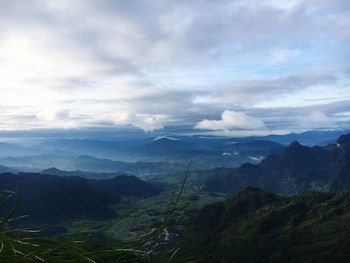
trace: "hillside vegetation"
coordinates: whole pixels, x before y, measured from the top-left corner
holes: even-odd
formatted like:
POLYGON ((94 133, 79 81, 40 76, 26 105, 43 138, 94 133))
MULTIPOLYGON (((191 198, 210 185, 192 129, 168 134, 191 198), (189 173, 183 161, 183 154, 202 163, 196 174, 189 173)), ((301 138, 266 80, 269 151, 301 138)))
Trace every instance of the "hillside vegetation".
POLYGON ((199 262, 205 263, 218 262, 224 263, 241 262, 349 262, 350 258, 350 193, 326 193, 310 192, 290 197, 284 197, 262 191, 256 188, 249 187, 234 195, 226 201, 206 206, 195 216, 193 223, 193 229, 189 239, 183 248, 183 255, 191 256, 199 262))

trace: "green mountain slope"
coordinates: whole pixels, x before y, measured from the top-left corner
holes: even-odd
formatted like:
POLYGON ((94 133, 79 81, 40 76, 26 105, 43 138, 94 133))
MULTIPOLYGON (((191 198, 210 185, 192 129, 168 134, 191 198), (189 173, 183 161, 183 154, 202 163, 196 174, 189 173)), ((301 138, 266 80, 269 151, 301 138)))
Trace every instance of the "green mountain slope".
POLYGON ((93 219, 97 220, 113 218, 117 216, 116 212, 110 208, 111 205, 119 202, 123 196, 130 196, 138 198, 142 198, 152 196, 157 194, 162 190, 149 183, 132 176, 121 175, 111 179, 101 180, 87 179, 76 176, 59 176, 30 173, 21 173, 17 174, 5 173, 0 175, 0 189, 5 189, 17 192, 20 199, 20 206, 15 216, 29 215, 21 220, 13 222, 17 224, 28 224, 32 225, 44 223, 55 224, 53 223, 68 222, 74 220, 93 219))
POLYGON ((203 208, 194 219, 191 237, 184 246, 182 257, 186 255, 194 258, 203 263, 219 262, 223 263, 242 262, 349 262, 350 258, 350 193, 321 193, 313 192, 305 193, 291 197, 283 197, 249 187, 234 195, 226 201, 210 205, 203 208))

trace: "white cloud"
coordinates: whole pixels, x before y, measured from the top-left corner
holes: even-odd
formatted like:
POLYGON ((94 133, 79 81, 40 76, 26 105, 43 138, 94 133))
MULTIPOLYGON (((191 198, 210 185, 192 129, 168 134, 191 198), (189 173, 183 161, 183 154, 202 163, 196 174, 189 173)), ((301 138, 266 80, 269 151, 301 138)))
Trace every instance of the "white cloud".
POLYGON ((205 119, 201 121, 196 124, 195 128, 199 129, 216 130, 228 130, 226 131, 238 129, 249 130, 256 130, 267 129, 265 125, 262 121, 248 115, 242 112, 238 112, 227 110, 222 113, 220 120, 211 120, 205 119))
POLYGON ((153 131, 158 129, 162 129, 167 121, 167 117, 163 115, 141 114, 136 114, 128 112, 119 112, 115 114, 114 122, 118 125, 128 125, 130 124, 134 126, 142 129, 145 131, 153 131))
POLYGON ((263 5, 265 5, 273 8, 280 9, 285 11, 289 11, 298 6, 302 1, 303 0, 282 0, 284 1, 278 0, 264 0, 266 1, 261 1, 263 5))
POLYGON ((68 110, 63 110, 58 107, 46 105, 42 110, 35 115, 41 126, 44 126, 49 125, 50 128, 62 128, 64 129, 79 128, 79 123, 80 125, 82 124, 76 121, 68 110))
POLYGON ((331 128, 335 128, 336 126, 333 120, 324 113, 321 111, 312 111, 310 114, 304 117, 300 117, 300 126, 305 129, 314 129, 331 128))
POLYGON ((281 64, 289 62, 296 59, 300 56, 301 53, 300 50, 296 49, 279 49, 271 52, 271 57, 269 63, 271 65, 281 64))

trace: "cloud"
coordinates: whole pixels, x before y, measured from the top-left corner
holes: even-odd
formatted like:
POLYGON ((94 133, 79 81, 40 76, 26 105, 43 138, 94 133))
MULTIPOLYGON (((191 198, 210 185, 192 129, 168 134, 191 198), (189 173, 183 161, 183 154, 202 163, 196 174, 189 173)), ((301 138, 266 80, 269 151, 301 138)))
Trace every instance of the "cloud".
POLYGON ((300 124, 302 128, 307 129, 331 129, 336 128, 336 126, 333 120, 324 113, 321 111, 312 111, 311 113, 306 116, 300 118, 300 124))
POLYGON ((348 87, 337 87, 337 76, 329 73, 303 72, 299 74, 276 77, 266 77, 258 79, 254 79, 234 81, 222 84, 209 91, 204 97, 206 103, 223 104, 227 105, 230 103, 241 106, 243 105, 249 107, 267 103, 272 106, 275 104, 270 102, 276 98, 279 100, 285 96, 290 97, 299 92, 303 92, 308 93, 309 89, 315 86, 321 90, 319 93, 313 91, 311 95, 315 97, 322 96, 325 92, 321 86, 327 85, 328 87, 331 85, 335 85, 335 89, 346 90, 348 87))
POLYGON ((0 129, 64 127, 65 123, 77 127, 131 124, 146 130, 160 129, 165 125, 194 127, 198 120, 213 120, 227 108, 257 117, 269 127, 288 129, 300 129, 298 116, 307 114, 313 110, 322 110, 338 124, 346 125, 347 117, 333 118, 337 112, 348 111, 348 106, 341 100, 349 95, 350 76, 344 69, 350 69, 348 1, 292 0, 288 1, 268 0, 255 1, 245 0, 222 0, 218 1, 202 0, 187 1, 183 0, 141 0, 137 1, 83 0, 68 1, 13 0, 0 2, 0 95, 1 113, 0 129), (321 109, 326 103, 337 103, 342 106, 331 111, 321 109), (118 120, 114 112, 129 112, 126 120, 118 120), (322 98, 337 98, 326 102, 322 98), (282 109, 280 114, 271 109, 282 109))
POLYGON ((71 116, 70 115, 69 111, 54 109, 56 108, 47 106, 46 108, 41 111, 37 114, 38 119, 45 120, 43 121, 48 121, 52 122, 61 120, 65 121, 69 120, 71 116))
POLYGON ((271 53, 271 57, 270 64, 273 65, 283 64, 291 61, 298 58, 301 54, 300 50, 290 49, 280 49, 276 50, 273 50, 271 53))
POLYGON ((262 3, 260 4, 274 8, 280 9, 286 11, 290 11, 295 8, 302 3, 302 0, 291 0, 287 1, 271 0, 264 0, 260 2, 262 3))
POLYGON ((52 105, 46 105, 39 113, 35 115, 35 120, 39 121, 39 122, 41 126, 49 124, 50 128, 54 128, 69 129, 79 128, 81 124, 81 120, 75 116, 74 116, 67 110, 63 110, 59 108, 56 108, 52 105))
POLYGON ((265 130, 267 129, 263 122, 253 117, 249 116, 242 112, 238 112, 226 110, 222 114, 220 120, 211 120, 205 119, 197 123, 195 126, 196 129, 217 130, 260 130, 262 129, 265 130))
POLYGON ((140 114, 135 114, 127 112, 119 112, 115 114, 114 122, 118 125, 130 125, 130 124, 134 126, 142 129, 145 131, 153 131, 159 129, 163 129, 165 124, 167 120, 166 116, 162 115, 140 114))

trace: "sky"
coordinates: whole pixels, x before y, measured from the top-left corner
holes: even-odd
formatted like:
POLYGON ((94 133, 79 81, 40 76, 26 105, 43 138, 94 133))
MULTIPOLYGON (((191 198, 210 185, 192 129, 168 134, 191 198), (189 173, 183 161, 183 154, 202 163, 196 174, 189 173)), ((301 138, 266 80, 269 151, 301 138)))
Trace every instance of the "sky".
POLYGON ((133 126, 150 133, 169 127, 184 127, 199 133, 243 134, 250 135, 294 132, 325 129, 345 129, 350 127, 350 0, 216 0, 119 0, 114 1, 104 0, 0 0, 0 130, 61 129, 73 129, 91 127, 120 127, 133 126))

